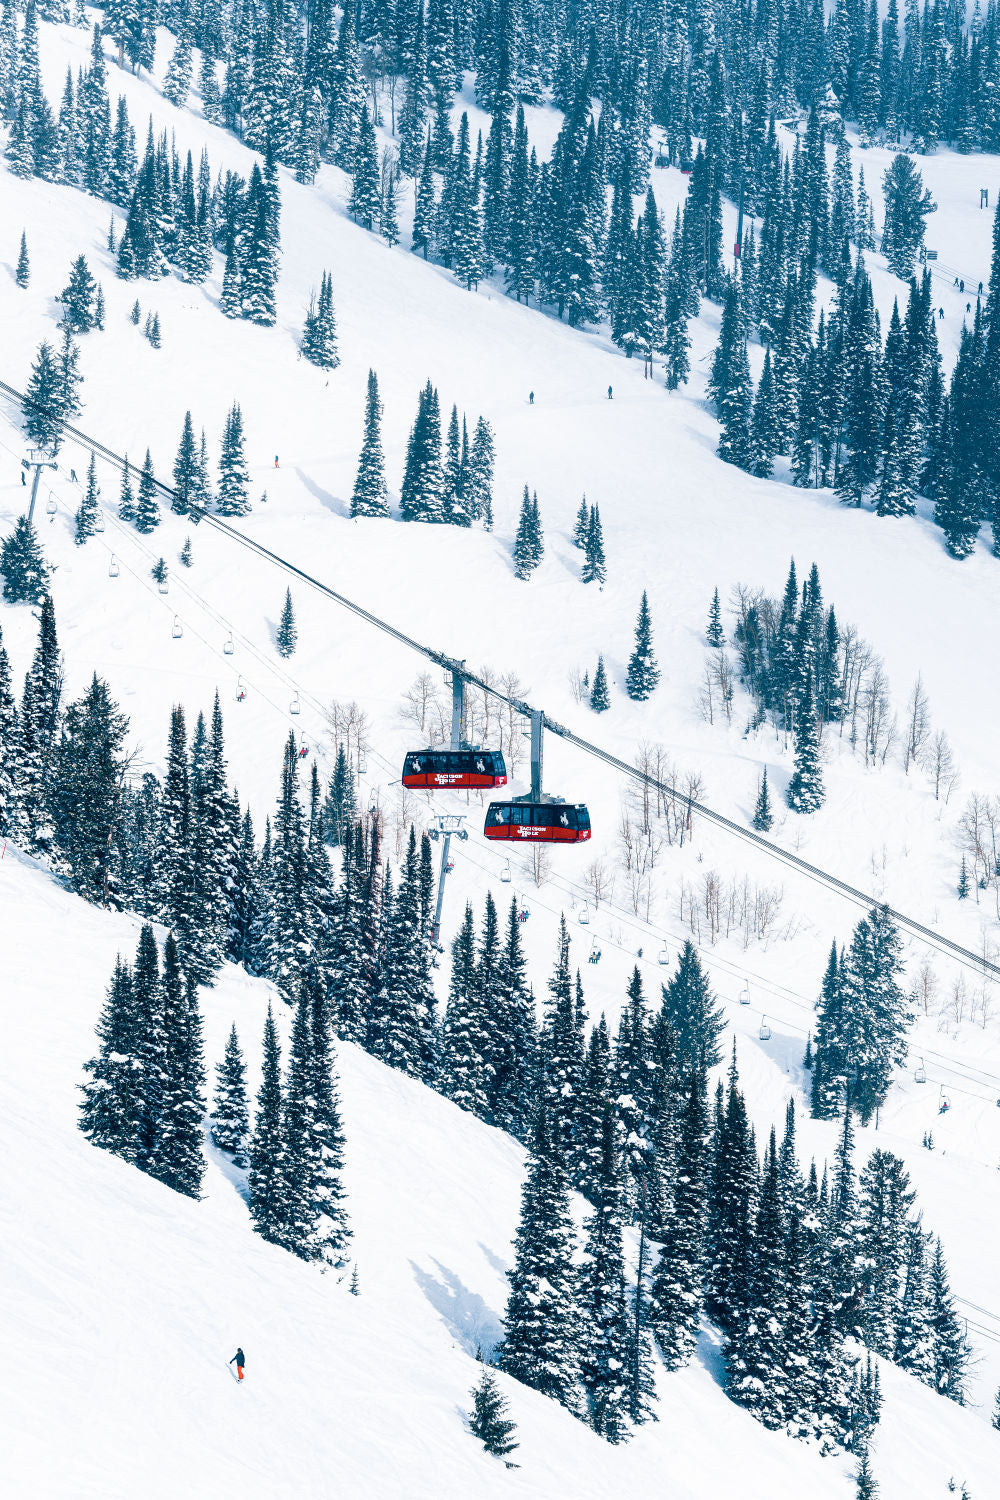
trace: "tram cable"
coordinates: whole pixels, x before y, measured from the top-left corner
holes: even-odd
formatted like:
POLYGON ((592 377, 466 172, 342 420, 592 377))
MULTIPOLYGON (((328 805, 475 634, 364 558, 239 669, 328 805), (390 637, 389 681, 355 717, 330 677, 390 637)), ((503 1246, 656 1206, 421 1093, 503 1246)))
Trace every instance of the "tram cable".
MULTIPOLYGON (((545 729, 624 776, 668 798, 769 857, 864 909, 882 906, 894 920, 912 936, 979 974, 1000 980, 1000 966, 902 912, 806 860, 663 781, 643 771, 542 714, 545 729)), ((196 524, 202 523, 329 599, 404 646, 530 719, 539 712, 525 701, 512 698, 464 667, 464 662, 420 642, 308 572, 198 505, 188 505, 184 510, 196 524)), ((123 471, 128 463, 124 457, 67 422, 61 429, 64 435, 123 471)), ((24 407, 32 404, 24 394, 0 379, 0 393, 24 407)), ((154 478, 154 489, 172 504, 177 492, 172 487, 154 478)))

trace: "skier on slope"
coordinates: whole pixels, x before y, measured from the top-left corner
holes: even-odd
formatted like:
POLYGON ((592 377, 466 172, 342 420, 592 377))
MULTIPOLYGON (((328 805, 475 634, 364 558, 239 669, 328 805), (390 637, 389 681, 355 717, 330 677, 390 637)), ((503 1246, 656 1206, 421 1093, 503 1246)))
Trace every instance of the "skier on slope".
POLYGON ((229 1362, 231 1364, 236 1363, 237 1377, 238 1381, 243 1381, 244 1375, 245 1357, 242 1348, 238 1348, 236 1353, 229 1362))

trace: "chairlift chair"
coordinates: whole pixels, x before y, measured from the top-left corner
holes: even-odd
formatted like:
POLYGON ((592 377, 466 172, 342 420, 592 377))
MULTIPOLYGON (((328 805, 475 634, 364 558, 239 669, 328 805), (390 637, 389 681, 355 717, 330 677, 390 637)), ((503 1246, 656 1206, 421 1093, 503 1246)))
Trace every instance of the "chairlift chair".
POLYGON ((291 701, 289 707, 290 714, 297 716, 301 711, 301 706, 298 693, 296 692, 291 701))
POLYGON ((454 869, 454 860, 450 855, 445 865, 445 873, 451 873, 454 869))
POLYGON ((57 512, 57 503, 54 496, 50 490, 46 506, 46 512, 50 517, 54 517, 57 512))
POLYGON ((168 592, 168 581, 167 577, 158 580, 158 592, 162 595, 166 595, 168 592))
POLYGON ((739 997, 739 1002, 741 1006, 749 1006, 750 1002, 750 995, 748 982, 745 982, 739 997))
POLYGON ((759 1029, 759 1038, 763 1041, 767 1041, 771 1039, 772 1033, 770 1026, 767 1021, 766 1017, 762 1016, 759 1029))
POLYGON ((105 530, 105 525, 102 513, 98 511, 95 516, 94 521, 94 532, 97 534, 102 534, 105 530))
POLYGON ((580 911, 578 919, 580 925, 589 925, 589 911, 588 907, 585 903, 580 911))
POLYGON ((367 771, 367 762, 365 750, 359 748, 357 771, 359 776, 365 775, 367 771))
POLYGON ((114 554, 112 554, 109 563, 108 576, 112 578, 117 578, 120 574, 120 567, 114 554))
POLYGON ((668 966, 671 961, 671 955, 668 946, 663 946, 659 951, 657 957, 658 964, 662 966, 668 966))
POLYGON ((225 655, 234 655, 234 641, 231 631, 227 638, 224 642, 223 651, 225 655))
POLYGON ((236 690, 236 702, 243 702, 246 697, 246 688, 241 675, 238 675, 236 690))
POLYGON ((510 883, 512 879, 512 875, 509 860, 507 860, 501 872, 500 878, 503 883, 510 883))
POLYGON ((177 639, 181 638, 183 634, 183 628, 178 616, 175 614, 172 629, 172 638, 177 639))
POLYGON ((942 1084, 939 1093, 939 1113, 942 1114, 947 1112, 951 1107, 951 1102, 950 1098, 946 1093, 942 1084))
POLYGON ((914 1081, 918 1084, 925 1084, 927 1080, 927 1076, 923 1057, 921 1057, 920 1063, 914 1072, 914 1081))

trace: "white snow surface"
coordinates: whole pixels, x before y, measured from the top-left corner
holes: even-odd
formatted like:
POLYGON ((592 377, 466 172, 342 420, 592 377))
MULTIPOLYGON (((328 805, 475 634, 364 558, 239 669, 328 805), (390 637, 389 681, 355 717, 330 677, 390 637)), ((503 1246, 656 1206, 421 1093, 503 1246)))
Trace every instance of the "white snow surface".
MULTIPOLYGON (((5 1429, 4 1471, 10 1494, 119 1500, 237 1491, 247 1497, 560 1497, 653 1496, 847 1499, 851 1464, 765 1430, 720 1392, 717 1351, 706 1336, 691 1368, 659 1378, 658 1419, 621 1448, 610 1447, 552 1402, 500 1375, 520 1440, 513 1471, 484 1454, 465 1428, 478 1344, 489 1350, 498 1336, 524 1157, 516 1143, 348 1044, 337 1047, 347 1148, 346 1176, 361 1295, 252 1235, 238 1173, 211 1147, 202 1202, 186 1200, 87 1142, 76 1130, 77 1088, 115 954, 134 952, 138 922, 89 908, 9 847, 0 865, 0 910, 3 920, 5 1046, 0 1061, 3 1194, 0 1200, 0 1273, 6 1306, 0 1397, 5 1429), (247 1377, 239 1387, 227 1362, 238 1344, 246 1351, 247 1377)), ((942 1495, 952 1473, 984 1497, 996 1476, 997 1437, 982 1420, 886 1365, 876 1462, 886 1500, 942 1495)), ((259 1043, 270 987, 229 966, 214 989, 203 993, 207 1056, 218 1060, 234 1020, 247 1051, 253 1090, 259 1083, 259 1043)), ((278 1004, 284 1048, 290 1015, 278 1004)))
MULTIPOLYGON (((895 760, 869 771, 828 733, 825 808, 810 819, 779 811, 775 840, 971 947, 997 944, 996 911, 955 897, 958 816, 969 791, 998 792, 997 569, 985 540, 963 565, 948 560, 929 515, 893 522, 721 465, 703 387, 719 320, 710 304, 694 326, 691 385, 672 395, 611 347, 604 331, 575 331, 487 286, 470 295, 446 272, 357 228, 346 215, 347 179, 328 166, 311 189, 281 171, 283 259, 277 327, 267 331, 219 314, 220 257, 206 286, 118 281, 106 247, 109 207, 71 188, 14 179, 0 162, 0 378, 23 390, 38 341, 57 338, 57 295, 81 250, 105 289, 107 329, 82 339, 82 428, 140 464, 147 445, 167 481, 186 408, 215 453, 233 399, 244 409, 256 503, 244 531, 430 645, 517 679, 524 697, 628 760, 647 742, 703 778, 705 801, 747 824, 764 764, 780 811, 791 754, 768 728, 744 736, 750 705, 738 691, 732 726, 706 724, 697 711, 708 600, 739 582, 779 594, 793 554, 801 577, 815 558, 826 596, 884 658, 899 714, 918 671, 963 775, 947 804, 895 760), (389 483, 398 492, 407 435, 423 381, 496 429, 495 534, 348 518, 369 366, 379 372, 389 483), (303 313, 324 269, 332 269, 342 365, 328 376, 297 357, 303 313), (648 704, 632 704, 621 689, 639 596, 648 589, 663 683, 648 704), (600 505, 610 573, 604 591, 582 585, 570 533, 582 493, 600 505), (547 556, 529 585, 513 580, 509 550, 524 483, 538 490, 547 556), (612 683, 612 711, 598 718, 572 696, 569 675, 594 667, 603 651, 612 683), (164 327, 158 352, 127 319, 135 297, 164 327), (33 264, 28 292, 12 279, 22 225, 33 264)), ((661 1421, 615 1453, 551 1404, 506 1382, 521 1430, 520 1471, 499 1470, 461 1430, 476 1341, 495 1338, 523 1161, 514 1144, 348 1047, 340 1048, 363 1297, 358 1300, 250 1236, 240 1194, 214 1159, 203 1204, 192 1205, 90 1148, 75 1131, 75 1091, 116 948, 135 949, 135 924, 84 909, 9 848, 0 864, 0 955, 7 1039, 3 1129, 13 1132, 2 1256, 11 1256, 15 1338, 1 1367, 21 1492, 47 1494, 207 1493, 237 1475, 246 1494, 537 1494, 847 1495, 846 1467, 765 1432, 720 1395, 715 1355, 662 1382, 661 1421), (225 1386, 225 1360, 241 1340, 250 1359, 246 1389, 225 1386)), ((137 769, 162 767, 170 705, 205 711, 220 688, 232 777, 262 829, 290 727, 330 771, 329 702, 356 700, 369 717, 371 746, 361 792, 386 810, 390 851, 406 817, 427 823, 430 801, 398 792, 401 755, 420 739, 402 717, 403 693, 426 663, 294 581, 300 648, 284 663, 272 645, 287 578, 209 530, 169 514, 149 538, 116 521, 117 476, 101 465, 106 531, 78 550, 71 528, 89 455, 68 444, 42 486, 37 522, 50 560, 68 697, 101 672, 129 716, 137 769), (169 594, 159 595, 148 571, 161 552, 170 567, 169 594), (190 531, 196 566, 176 563, 190 531)), ((732 1024, 758 1138, 808 1083, 799 1063, 830 938, 846 939, 859 910, 698 821, 692 844, 659 852, 649 906, 634 912, 623 871, 584 929, 576 923, 592 861, 615 870, 622 781, 549 735, 545 787, 591 807, 594 843, 556 854, 540 888, 515 849, 511 886, 499 883, 506 854, 481 839, 482 802, 441 797, 433 808, 466 812, 471 839, 456 847, 445 907, 445 947, 466 902, 516 894, 532 911, 524 932, 537 992, 550 968, 560 911, 569 916, 591 1013, 616 1022, 631 966, 639 962, 651 1001, 687 929, 678 909, 680 880, 698 885, 707 870, 782 887, 782 913, 766 945, 722 940, 701 950, 732 1024)), ((874 1130, 858 1132, 862 1153, 877 1143, 904 1156, 930 1228, 942 1236, 979 1362, 964 1413, 889 1368, 876 1464, 884 1497, 938 1495, 952 1471, 979 1497, 998 1492, 1000 1441, 986 1424, 1000 1373, 995 1247, 1000 1237, 1000 1034, 992 1013, 948 1003, 960 971, 931 951, 940 990, 913 1030, 912 1056, 874 1130)), ((1000 191, 998 159, 941 153, 918 164, 939 205, 927 238, 939 251, 942 352, 950 366, 965 306, 950 277, 987 278, 992 215, 977 210, 979 183, 1000 191)), ((125 92, 141 149, 148 114, 195 154, 248 174, 254 155, 191 107, 175 111, 152 82, 119 71, 109 58, 109 92, 125 92)), ((219 1056, 231 1020, 255 1049, 267 987, 231 970, 205 1001, 210 1061, 219 1056)), ((0 402, 0 533, 25 508, 18 410, 0 402)), ((57 101, 66 67, 87 62, 88 33, 41 24, 46 92, 57 101)), ((0 605, 0 620, 18 684, 35 642, 33 612, 0 605)), ((687 179, 656 170, 653 184, 669 224, 687 179)), ((903 286, 870 256, 883 324, 903 286)), ((836 1128, 805 1121, 801 1149, 828 1158, 836 1128)), ((559 117, 531 110, 532 137, 547 152, 559 117)), ((875 202, 887 152, 859 152, 875 202)), ((526 741, 513 790, 525 790, 526 741)), ((910 943, 911 973, 929 952, 910 943)), ((159 78, 173 45, 161 34, 159 78)))

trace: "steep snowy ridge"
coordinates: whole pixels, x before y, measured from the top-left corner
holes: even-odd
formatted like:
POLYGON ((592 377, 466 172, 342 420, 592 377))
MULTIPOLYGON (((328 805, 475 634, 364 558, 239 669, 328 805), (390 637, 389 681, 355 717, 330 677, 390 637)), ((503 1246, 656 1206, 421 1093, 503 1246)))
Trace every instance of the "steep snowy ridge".
MULTIPOLYGON (((524 1156, 517 1144, 347 1044, 338 1047, 347 1145, 347 1185, 362 1295, 254 1237, 232 1168, 211 1150, 203 1202, 192 1203, 88 1144, 76 1129, 77 1086, 116 951, 132 952, 136 922, 90 909, 9 848, 0 865, 6 1043, 0 1065, 4 1174, 0 1263, 8 1310, 0 1394, 6 1420, 5 1471, 15 1493, 44 1497, 210 1496, 235 1486, 246 1496, 461 1496, 602 1497, 615 1494, 766 1499, 777 1494, 847 1497, 849 1463, 766 1431, 723 1396, 716 1382, 716 1354, 706 1342, 691 1368, 659 1379, 659 1420, 615 1450, 551 1402, 501 1376, 518 1429, 517 1471, 485 1456, 464 1428, 476 1346, 495 1342, 504 1296, 524 1156), (247 1381, 238 1388, 226 1362, 239 1342, 247 1352, 247 1381)), ((942 1495, 953 1472, 977 1495, 989 1496, 996 1463, 996 1437, 979 1417, 935 1396, 891 1367, 883 1367, 885 1401, 876 1452, 885 1500, 942 1495)), ((207 1057, 217 1059, 234 1018, 250 1058, 252 1087, 269 986, 228 967, 216 988, 203 994, 207 1057)))

